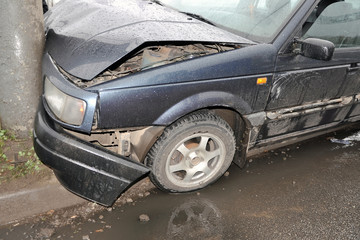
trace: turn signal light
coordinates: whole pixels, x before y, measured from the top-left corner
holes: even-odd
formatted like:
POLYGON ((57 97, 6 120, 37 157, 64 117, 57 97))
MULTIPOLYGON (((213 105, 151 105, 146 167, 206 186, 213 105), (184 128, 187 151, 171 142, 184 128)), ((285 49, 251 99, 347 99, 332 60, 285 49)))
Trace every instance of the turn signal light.
POLYGON ((267 78, 265 77, 263 78, 257 78, 257 85, 263 85, 267 83, 267 78))

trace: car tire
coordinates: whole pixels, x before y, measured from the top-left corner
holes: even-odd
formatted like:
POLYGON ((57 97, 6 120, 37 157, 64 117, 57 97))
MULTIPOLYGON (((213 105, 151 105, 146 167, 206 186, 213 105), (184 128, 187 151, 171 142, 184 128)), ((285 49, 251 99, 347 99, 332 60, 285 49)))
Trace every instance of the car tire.
POLYGON ((200 111, 184 117, 180 119, 165 129, 164 132, 150 150, 145 160, 145 164, 151 168, 150 179, 159 189, 169 192, 186 192, 200 189, 210 184, 223 175, 230 165, 234 156, 236 143, 233 131, 226 121, 218 116, 206 111, 200 111))

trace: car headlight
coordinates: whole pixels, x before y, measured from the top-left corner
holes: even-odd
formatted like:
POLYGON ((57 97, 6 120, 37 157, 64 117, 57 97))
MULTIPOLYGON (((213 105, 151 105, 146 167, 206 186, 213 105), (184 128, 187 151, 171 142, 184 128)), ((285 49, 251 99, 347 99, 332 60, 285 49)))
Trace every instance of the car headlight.
POLYGON ((45 77, 44 91, 44 95, 47 103, 54 115, 62 121, 66 123, 78 126, 82 124, 86 108, 86 102, 82 100, 73 97, 66 94, 57 88, 45 77))

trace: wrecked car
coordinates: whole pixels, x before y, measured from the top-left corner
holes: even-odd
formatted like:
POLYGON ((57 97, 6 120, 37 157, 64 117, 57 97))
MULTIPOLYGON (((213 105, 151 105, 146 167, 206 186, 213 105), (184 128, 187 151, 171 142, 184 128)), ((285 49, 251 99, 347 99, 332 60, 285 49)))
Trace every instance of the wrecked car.
POLYGON ((360 5, 358 0, 234 0, 228 1, 156 0, 62 0, 45 14, 46 44, 43 59, 43 93, 35 121, 34 144, 36 152, 43 163, 52 168, 59 181, 71 192, 106 206, 112 205, 122 192, 147 175, 157 187, 168 192, 185 192, 198 190, 212 183, 222 176, 232 162, 243 168, 247 157, 263 151, 289 144, 359 122, 360 118, 360 5))

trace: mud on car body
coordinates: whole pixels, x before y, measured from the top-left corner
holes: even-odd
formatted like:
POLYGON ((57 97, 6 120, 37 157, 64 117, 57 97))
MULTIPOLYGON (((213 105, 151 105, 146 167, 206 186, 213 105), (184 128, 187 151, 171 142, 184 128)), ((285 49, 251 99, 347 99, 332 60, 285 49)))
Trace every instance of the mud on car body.
POLYGON ((35 149, 42 162, 52 168, 61 183, 69 190, 83 197, 107 206, 112 205, 119 195, 137 181, 148 175, 157 187, 168 192, 184 192, 197 190, 211 184, 223 174, 232 162, 243 167, 247 157, 260 151, 285 145, 329 131, 348 123, 358 122, 360 118, 360 29, 360 7, 358 1, 334 1, 298 0, 258 1, 252 0, 210 1, 172 0, 154 1, 126 0, 102 0, 72 1, 62 0, 45 15, 46 45, 43 60, 44 91, 35 122, 34 141, 35 149))

